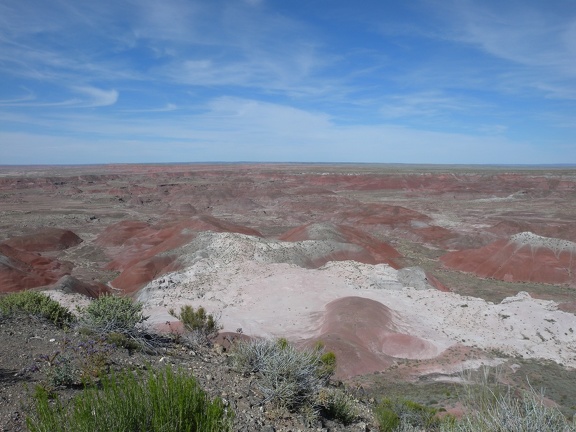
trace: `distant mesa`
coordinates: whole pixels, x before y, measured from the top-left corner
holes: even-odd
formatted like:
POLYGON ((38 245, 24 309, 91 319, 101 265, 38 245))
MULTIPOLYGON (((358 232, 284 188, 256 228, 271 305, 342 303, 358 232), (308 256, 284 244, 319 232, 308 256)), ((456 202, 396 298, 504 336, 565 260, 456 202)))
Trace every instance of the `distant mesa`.
POLYGON ((530 232, 524 232, 514 235, 507 239, 499 240, 479 249, 464 250, 445 254, 440 259, 445 267, 474 274, 480 277, 497 279, 509 282, 532 282, 554 284, 566 284, 576 287, 576 243, 560 239, 539 236, 530 232))
POLYGON ((27 235, 12 237, 3 243, 15 249, 24 251, 41 252, 55 251, 64 250, 77 245, 83 242, 81 238, 71 231, 58 228, 46 227, 27 235))

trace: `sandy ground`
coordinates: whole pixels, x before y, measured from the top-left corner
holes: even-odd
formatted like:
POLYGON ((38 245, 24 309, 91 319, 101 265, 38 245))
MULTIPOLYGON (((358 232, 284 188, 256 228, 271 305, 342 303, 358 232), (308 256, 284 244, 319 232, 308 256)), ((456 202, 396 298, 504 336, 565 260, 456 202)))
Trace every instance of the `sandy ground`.
POLYGON ((405 283, 427 288, 426 281, 417 281, 415 277, 401 278, 398 271, 384 264, 370 265, 352 261, 330 262, 316 270, 295 265, 329 246, 320 241, 285 243, 237 234, 206 232, 180 252, 186 264, 183 270, 164 275, 148 284, 137 296, 144 303, 151 324, 161 324, 175 319, 168 314, 169 307, 178 310, 180 305, 204 306, 209 312, 219 315, 225 331, 235 331, 240 328, 248 336, 285 337, 295 341, 318 336, 327 303, 351 295, 378 301, 394 311, 393 324, 395 331, 428 340, 433 348, 416 353, 403 353, 402 358, 433 358, 457 343, 526 358, 546 359, 576 368, 576 319, 575 315, 556 310, 556 302, 534 299, 524 292, 496 304, 472 297, 428 289, 418 289, 405 283))

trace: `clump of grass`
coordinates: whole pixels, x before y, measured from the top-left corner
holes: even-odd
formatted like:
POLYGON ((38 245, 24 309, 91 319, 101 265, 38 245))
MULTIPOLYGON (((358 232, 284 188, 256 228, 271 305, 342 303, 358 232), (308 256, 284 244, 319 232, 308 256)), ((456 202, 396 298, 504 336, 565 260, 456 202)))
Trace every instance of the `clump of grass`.
POLYGON ((0 314, 8 316, 18 313, 23 313, 47 319, 61 328, 68 327, 74 322, 75 318, 73 314, 65 307, 61 305, 56 301, 51 299, 48 295, 35 291, 24 291, 20 292, 12 293, 0 297, 0 314))
POLYGON ((319 392, 316 398, 316 404, 324 417, 335 420, 345 425, 352 424, 358 417, 358 411, 355 402, 349 394, 339 389, 323 388, 319 392))
POLYGON ((132 302, 129 298, 112 295, 105 295, 93 300, 88 306, 79 309, 80 315, 79 323, 82 328, 97 334, 108 334, 112 333, 130 335, 134 333, 136 325, 146 320, 148 318, 143 316, 142 309, 143 305, 138 302, 132 302))
POLYGON ((35 412, 27 418, 27 426, 31 432, 89 432, 134 431, 162 432, 166 431, 183 432, 203 431, 208 432, 223 432, 231 430, 233 412, 225 408, 219 397, 211 400, 192 377, 180 371, 173 372, 169 367, 158 371, 150 370, 147 376, 141 377, 129 371, 102 378, 101 388, 87 388, 65 405, 58 400, 50 401, 48 392, 38 391, 35 395, 35 412))
POLYGON ((436 416, 437 410, 417 403, 408 399, 396 398, 384 398, 381 402, 375 409, 375 416, 380 428, 381 432, 392 432, 400 430, 411 430, 412 427, 415 430, 423 430, 430 431, 439 430, 441 421, 436 416))
MULTIPOLYGON (((570 423, 557 407, 544 405, 544 396, 542 392, 538 393, 530 386, 528 390, 521 390, 515 393, 510 388, 498 385, 498 370, 492 372, 488 367, 481 371, 479 383, 466 385, 466 393, 462 397, 464 405, 468 408, 468 414, 461 420, 455 423, 452 429, 446 430, 457 432, 493 431, 526 432, 536 431, 543 432, 576 432, 576 419, 570 423)), ((473 378, 468 376, 469 381, 473 378)))
POLYGON ((499 384, 498 369, 494 371, 486 368, 480 371, 480 377, 475 377, 469 372, 465 378, 468 383, 460 399, 466 410, 466 414, 461 420, 448 415, 439 420, 435 409, 420 405, 414 402, 400 399, 386 399, 374 409, 374 413, 380 427, 380 431, 407 432, 433 431, 452 432, 576 432, 576 419, 571 422, 555 407, 545 406, 543 394, 537 392, 531 387, 527 390, 514 392, 509 388, 499 384))
POLYGON ((310 349, 298 350, 284 339, 276 340, 256 340, 239 342, 235 347, 233 360, 237 368, 244 372, 251 373, 259 373, 258 387, 264 396, 264 404, 269 402, 278 407, 296 410, 306 405, 313 404, 315 397, 319 391, 328 381, 332 372, 322 361, 323 352, 316 349, 310 349))

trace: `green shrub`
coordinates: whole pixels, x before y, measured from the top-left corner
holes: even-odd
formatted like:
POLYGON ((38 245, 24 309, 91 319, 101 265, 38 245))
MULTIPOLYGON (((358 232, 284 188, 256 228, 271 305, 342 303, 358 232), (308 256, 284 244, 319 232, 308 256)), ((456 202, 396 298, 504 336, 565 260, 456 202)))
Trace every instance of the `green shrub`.
POLYGON ((125 334, 129 334, 133 333, 137 324, 142 322, 148 317, 144 317, 142 313, 142 304, 138 302, 132 302, 129 298, 110 295, 105 295, 94 300, 86 307, 80 309, 80 322, 81 326, 90 331, 100 334, 116 333, 125 334))
POLYGON ((216 320, 212 314, 207 314, 204 308, 201 306, 196 310, 190 305, 181 306, 180 313, 177 314, 173 309, 168 310, 170 314, 182 322, 186 330, 193 332, 194 331, 200 331, 207 334, 211 334, 216 332, 219 330, 219 326, 216 320))
POLYGON ((235 345, 233 361, 237 368, 244 372, 258 373, 260 377, 257 384, 264 397, 264 402, 269 402, 280 407, 294 410, 312 402, 317 393, 327 382, 330 376, 322 361, 322 352, 317 350, 298 350, 286 341, 281 339, 276 341, 264 340, 241 341, 235 345))
POLYGON ((334 352, 330 351, 322 354, 320 358, 321 366, 319 371, 321 375, 326 376, 331 376, 335 373, 336 367, 336 356, 334 352))
POLYGON ((183 339, 193 345, 209 345, 212 337, 216 335, 219 329, 221 328, 216 319, 212 314, 207 314, 204 308, 200 306, 196 311, 191 305, 186 305, 181 307, 180 312, 176 313, 174 309, 170 309, 169 313, 180 321, 188 332, 186 336, 177 335, 177 340, 180 341, 183 339))
POLYGON ((37 291, 21 291, 23 292, 11 293, 0 297, 0 312, 4 315, 12 315, 16 313, 26 313, 31 315, 45 318, 52 322, 59 327, 67 327, 71 325, 75 319, 73 314, 65 307, 45 294, 37 291))
POLYGON ((199 431, 210 432, 231 431, 233 412, 226 409, 219 398, 211 400, 199 386, 194 378, 186 375, 181 371, 174 372, 169 368, 157 371, 150 371, 146 377, 137 376, 129 371, 103 378, 100 388, 87 388, 65 405, 58 400, 51 402, 47 392, 37 391, 35 397, 35 411, 27 420, 27 426, 31 432, 103 432, 120 431, 135 432, 139 431, 156 432, 188 432, 199 431))
POLYGON ((455 423, 451 428, 447 428, 446 431, 461 432, 492 431, 503 432, 530 432, 534 431, 543 432, 576 432, 576 422, 570 423, 556 407, 546 407, 543 402, 543 396, 530 389, 515 397, 510 390, 493 395, 491 401, 483 404, 481 409, 471 409, 466 417, 455 423))
POLYGON ((320 409, 324 417, 335 420, 345 425, 352 424, 358 417, 358 411, 353 399, 348 394, 341 390, 325 388, 319 391, 316 400, 316 404, 320 409))
POLYGON ((419 428, 427 431, 435 430, 439 430, 440 425, 440 421, 436 416, 437 410, 406 399, 392 399, 386 398, 375 408, 375 415, 381 431, 386 432, 392 432, 398 430, 398 428, 404 428, 409 427, 418 429, 419 428))

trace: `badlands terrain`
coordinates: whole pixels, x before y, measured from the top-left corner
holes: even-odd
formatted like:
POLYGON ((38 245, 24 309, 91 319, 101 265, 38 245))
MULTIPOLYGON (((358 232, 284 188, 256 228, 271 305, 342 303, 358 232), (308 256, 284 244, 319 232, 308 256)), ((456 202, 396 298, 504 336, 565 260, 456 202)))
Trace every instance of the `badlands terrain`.
POLYGON ((573 415, 576 400, 576 169, 454 166, 245 164, 129 165, 35 167, 0 167, 0 292, 49 288, 54 297, 73 306, 106 292, 129 296, 144 303, 149 325, 162 332, 178 325, 167 311, 185 304, 204 307, 221 319, 223 336, 232 333, 261 337, 285 337, 296 344, 310 345, 320 340, 338 356, 337 377, 349 385, 376 394, 390 390, 437 400, 447 394, 446 385, 462 380, 462 370, 498 365, 502 380, 517 386, 546 387, 546 395, 573 415))

